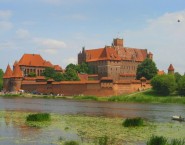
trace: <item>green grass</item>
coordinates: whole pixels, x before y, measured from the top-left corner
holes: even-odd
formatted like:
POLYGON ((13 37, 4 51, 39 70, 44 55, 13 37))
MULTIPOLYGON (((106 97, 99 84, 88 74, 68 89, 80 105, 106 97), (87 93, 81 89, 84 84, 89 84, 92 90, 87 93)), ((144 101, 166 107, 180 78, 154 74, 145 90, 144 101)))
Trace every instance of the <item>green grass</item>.
POLYGON ((74 99, 81 100, 91 100, 98 101, 98 97, 94 96, 75 96, 74 99))
POLYGON ((123 121, 122 125, 125 127, 130 127, 143 126, 143 122, 144 122, 142 118, 131 118, 129 119, 128 117, 127 119, 123 121))
POLYGON ((176 95, 169 96, 165 96, 157 95, 154 91, 150 90, 147 90, 149 91, 135 93, 127 95, 113 96, 109 98, 108 97, 108 101, 115 102, 129 102, 146 103, 174 103, 185 104, 185 97, 175 96, 176 95))
POLYGON ((147 145, 167 145, 167 139, 165 137, 161 136, 152 136, 149 140, 148 142, 147 140, 147 145))
POLYGON ((36 114, 31 114, 26 117, 26 121, 40 121, 38 122, 45 121, 50 121, 51 119, 51 117, 49 113, 38 113, 36 114))
POLYGON ((148 142, 147 140, 147 145, 185 145, 185 140, 181 139, 171 139, 173 140, 169 141, 168 140, 166 137, 162 136, 152 136, 149 140, 148 142))
POLYGON ((66 145, 78 145, 80 144, 76 141, 67 141, 63 144, 66 145))

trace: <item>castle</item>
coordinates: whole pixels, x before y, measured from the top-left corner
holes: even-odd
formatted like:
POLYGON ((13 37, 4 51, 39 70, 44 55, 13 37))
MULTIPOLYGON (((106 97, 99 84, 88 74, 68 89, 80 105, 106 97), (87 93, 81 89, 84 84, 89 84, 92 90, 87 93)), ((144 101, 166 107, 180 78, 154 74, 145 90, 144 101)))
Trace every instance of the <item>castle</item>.
MULTIPOLYGON (((54 65, 50 62, 45 60, 38 54, 24 54, 20 60, 15 62, 13 66, 13 71, 9 65, 8 65, 3 78, 3 87, 5 92, 10 92, 22 90, 32 93, 35 92, 43 94, 52 94, 75 95, 85 95, 108 96, 131 93, 140 90, 151 88, 150 82, 144 78, 139 79, 141 80, 136 80, 136 73, 138 65, 143 62, 146 58, 153 59, 153 54, 146 49, 130 48, 124 46, 123 39, 115 38, 111 46, 106 46, 103 48, 88 50, 83 49, 78 55, 78 65, 84 62, 88 63, 88 65, 92 70, 93 74, 78 74, 81 81, 66 81, 56 82, 52 79, 46 80, 44 76, 41 76, 46 67, 50 67, 54 68, 58 72, 64 73, 64 70, 58 65, 54 65), (34 73, 36 75, 33 77, 29 77, 30 73, 34 73)), ((167 72, 174 74, 174 68, 171 64, 167 72)), ((164 74, 164 71, 159 71, 160 74, 164 74)))
POLYGON ((110 46, 106 46, 103 48, 94 49, 90 50, 86 50, 83 47, 82 52, 81 51, 78 55, 78 64, 80 64, 84 62, 88 63, 88 65, 92 70, 94 74, 98 74, 98 78, 100 79, 103 77, 107 77, 114 80, 114 81, 121 80, 135 80, 136 76, 136 73, 138 65, 146 59, 146 58, 153 59, 153 55, 151 52, 147 53, 147 49, 129 48, 124 46, 124 42, 123 39, 116 38, 115 40, 114 38, 112 45, 110 46))

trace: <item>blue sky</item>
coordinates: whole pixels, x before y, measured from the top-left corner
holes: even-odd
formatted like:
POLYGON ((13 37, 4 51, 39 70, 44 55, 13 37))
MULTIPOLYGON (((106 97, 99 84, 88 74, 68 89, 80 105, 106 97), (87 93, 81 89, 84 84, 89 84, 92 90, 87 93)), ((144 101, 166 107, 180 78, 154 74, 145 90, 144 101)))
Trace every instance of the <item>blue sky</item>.
POLYGON ((38 53, 42 55, 44 59, 51 61, 54 64, 59 64, 64 68, 69 63, 77 63, 77 55, 84 45, 86 49, 99 48, 103 47, 106 45, 111 45, 113 38, 119 37, 124 39, 124 46, 147 49, 154 54, 154 59, 159 69, 167 71, 169 64, 172 63, 177 71, 181 73, 185 73, 185 1, 183 0, 125 0, 45 0, 34 0, 30 1, 26 0, 0 0, 0 68, 5 70, 8 63, 12 65, 15 60, 19 60, 24 53, 38 53), (180 24, 176 21, 180 19, 180 24))

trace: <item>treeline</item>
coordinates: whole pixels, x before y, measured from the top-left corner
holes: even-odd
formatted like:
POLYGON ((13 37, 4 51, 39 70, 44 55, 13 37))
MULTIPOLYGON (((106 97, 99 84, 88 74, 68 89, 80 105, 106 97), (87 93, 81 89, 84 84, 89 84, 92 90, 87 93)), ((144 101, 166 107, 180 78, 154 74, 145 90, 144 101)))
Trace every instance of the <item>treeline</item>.
POLYGON ((56 81, 76 81, 80 80, 78 76, 78 73, 91 73, 87 63, 77 64, 77 65, 70 63, 72 64, 67 65, 64 73, 57 72, 52 68, 49 67, 45 69, 45 70, 42 75, 46 77, 46 79, 50 79, 51 78, 56 81))
POLYGON ((156 75, 156 76, 152 78, 151 83, 152 86, 154 91, 158 94, 161 95, 165 95, 165 96, 174 94, 176 95, 185 96, 185 75, 180 75, 177 71, 174 75, 172 74, 156 75))

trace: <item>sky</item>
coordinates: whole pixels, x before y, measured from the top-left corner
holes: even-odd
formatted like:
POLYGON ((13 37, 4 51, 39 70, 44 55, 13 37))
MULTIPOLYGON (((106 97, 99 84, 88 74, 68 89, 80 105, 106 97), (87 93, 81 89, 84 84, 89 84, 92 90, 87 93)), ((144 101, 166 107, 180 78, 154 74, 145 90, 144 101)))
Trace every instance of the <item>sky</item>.
POLYGON ((39 54, 46 60, 50 61, 54 64, 58 64, 64 68, 70 63, 77 63, 77 54, 81 51, 83 46, 86 49, 101 48, 112 43, 113 39, 118 37, 124 39, 124 46, 137 48, 146 49, 154 54, 154 60, 158 69, 163 70, 166 72, 170 64, 173 64, 175 71, 184 74, 185 70, 185 0, 103 0, 22 0, 0 0, 0 67, 5 71, 7 64, 13 65, 14 61, 20 59, 22 55, 26 53, 39 54))

